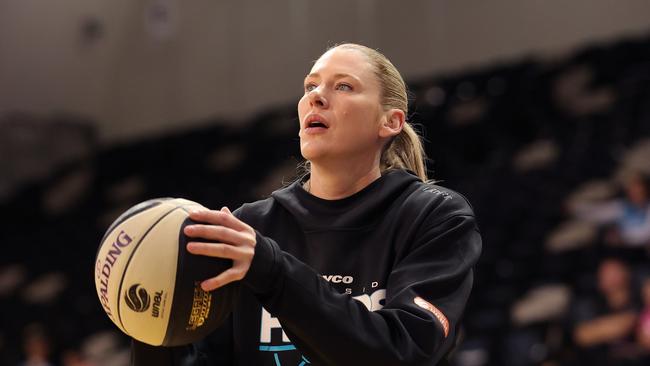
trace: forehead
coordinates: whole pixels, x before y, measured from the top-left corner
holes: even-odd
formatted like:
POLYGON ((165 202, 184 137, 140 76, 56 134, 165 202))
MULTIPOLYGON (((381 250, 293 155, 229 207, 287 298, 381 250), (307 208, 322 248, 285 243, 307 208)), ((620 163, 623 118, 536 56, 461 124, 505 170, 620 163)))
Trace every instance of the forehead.
POLYGON ((375 78, 372 65, 364 54, 359 51, 352 49, 341 49, 335 48, 322 55, 315 63, 311 69, 310 74, 348 74, 355 76, 363 81, 373 82, 375 78))

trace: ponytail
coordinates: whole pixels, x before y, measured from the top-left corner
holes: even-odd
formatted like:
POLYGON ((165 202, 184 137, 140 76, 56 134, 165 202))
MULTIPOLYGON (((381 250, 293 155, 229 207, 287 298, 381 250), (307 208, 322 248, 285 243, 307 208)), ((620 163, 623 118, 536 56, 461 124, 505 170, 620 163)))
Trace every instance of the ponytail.
POLYGON ((405 169, 413 172, 424 182, 428 181, 425 161, 426 157, 422 143, 419 136, 412 126, 407 122, 405 122, 403 130, 388 143, 381 156, 380 165, 380 169, 382 172, 393 169, 405 169))

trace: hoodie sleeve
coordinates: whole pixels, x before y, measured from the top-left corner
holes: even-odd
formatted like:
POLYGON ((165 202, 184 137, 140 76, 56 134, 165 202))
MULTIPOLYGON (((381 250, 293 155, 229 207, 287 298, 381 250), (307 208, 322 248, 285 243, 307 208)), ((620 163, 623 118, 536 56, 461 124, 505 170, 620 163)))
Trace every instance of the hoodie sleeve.
POLYGON ((436 365, 453 347, 459 322, 471 290, 473 278, 472 268, 478 259, 481 249, 481 238, 473 215, 455 213, 420 229, 409 247, 392 269, 387 284, 385 306, 377 311, 370 311, 365 305, 348 295, 339 293, 309 266, 282 250, 274 240, 258 233, 256 250, 251 267, 243 281, 255 294, 264 307, 281 322, 283 329, 313 364, 350 365, 364 364, 381 365, 436 365))

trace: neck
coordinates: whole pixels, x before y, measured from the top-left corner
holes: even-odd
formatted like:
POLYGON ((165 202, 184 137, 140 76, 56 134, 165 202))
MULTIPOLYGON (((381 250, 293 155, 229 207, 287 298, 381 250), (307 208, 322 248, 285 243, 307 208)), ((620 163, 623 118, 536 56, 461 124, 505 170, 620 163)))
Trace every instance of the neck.
POLYGON ((332 169, 312 163, 311 168, 310 178, 306 185, 307 190, 313 195, 322 199, 333 200, 345 198, 357 193, 377 179, 381 176, 379 164, 371 164, 354 167, 339 167, 332 169))

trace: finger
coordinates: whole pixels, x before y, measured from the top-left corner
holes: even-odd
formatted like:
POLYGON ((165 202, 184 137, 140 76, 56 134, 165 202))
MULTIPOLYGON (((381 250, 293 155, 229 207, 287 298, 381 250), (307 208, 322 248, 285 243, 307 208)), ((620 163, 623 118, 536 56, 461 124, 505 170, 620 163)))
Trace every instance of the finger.
POLYGON ((247 224, 240 220, 230 212, 230 211, 227 207, 223 207, 220 211, 215 211, 215 213, 219 215, 218 219, 222 225, 230 227, 238 231, 246 231, 250 228, 247 224))
POLYGON ((212 278, 206 280, 201 283, 201 286, 204 291, 211 291, 235 281, 243 279, 243 271, 232 266, 231 268, 212 278))
POLYGON ((199 238, 232 244, 234 245, 248 243, 251 239, 245 234, 227 227, 218 225, 210 225, 197 224, 193 225, 189 225, 185 227, 184 232, 188 237, 199 238))
POLYGON ((194 211, 190 212, 190 218, 196 221, 201 222, 214 224, 219 225, 226 226, 238 231, 243 231, 248 229, 248 225, 246 224, 230 213, 230 211, 223 211, 223 207, 221 211, 208 210, 198 211, 194 211))
POLYGON ((219 220, 222 215, 220 211, 208 210, 204 210, 198 209, 196 210, 189 210, 189 217, 196 221, 207 223, 212 223, 217 224, 219 220))
POLYGON ((248 257, 247 252, 241 248, 228 244, 220 243, 191 242, 187 244, 187 250, 192 254, 236 260, 240 259, 244 259, 248 257))
POLYGON ((251 231, 250 226, 239 219, 235 216, 229 211, 226 213, 221 213, 221 219, 222 225, 229 227, 237 231, 251 231))

